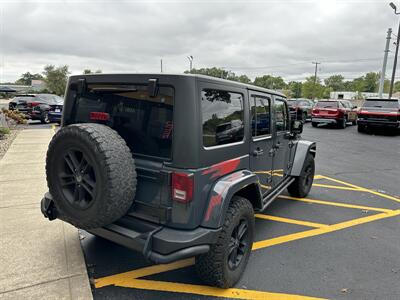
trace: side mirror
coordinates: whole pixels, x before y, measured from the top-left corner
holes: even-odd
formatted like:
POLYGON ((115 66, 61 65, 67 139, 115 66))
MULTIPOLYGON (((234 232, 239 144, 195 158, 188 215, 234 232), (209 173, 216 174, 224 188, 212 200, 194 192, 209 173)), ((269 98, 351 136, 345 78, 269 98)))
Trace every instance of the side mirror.
POLYGON ((353 109, 356 109, 357 107, 358 106, 353 106, 353 109))
POLYGON ((303 131, 303 122, 299 120, 293 119, 291 121, 290 131, 293 135, 297 135, 302 133, 303 131))

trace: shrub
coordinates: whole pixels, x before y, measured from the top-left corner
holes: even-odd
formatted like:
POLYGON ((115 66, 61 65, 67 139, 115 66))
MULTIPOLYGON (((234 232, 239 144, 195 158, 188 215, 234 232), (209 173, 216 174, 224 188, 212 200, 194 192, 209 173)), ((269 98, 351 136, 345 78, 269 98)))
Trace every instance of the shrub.
POLYGON ((14 110, 10 110, 6 109, 3 108, 2 111, 5 115, 8 120, 12 120, 16 122, 18 124, 26 124, 27 122, 25 115, 22 113, 14 110))
POLYGON ((0 127, 0 139, 3 139, 5 135, 10 133, 10 129, 6 127, 0 127))

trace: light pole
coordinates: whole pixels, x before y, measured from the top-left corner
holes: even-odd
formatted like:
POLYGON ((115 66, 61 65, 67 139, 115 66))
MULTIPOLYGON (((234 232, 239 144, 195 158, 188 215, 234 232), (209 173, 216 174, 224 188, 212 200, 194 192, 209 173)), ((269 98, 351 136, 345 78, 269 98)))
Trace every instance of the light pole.
MULTIPOLYGON (((391 99, 393 93, 393 89, 394 85, 395 77, 397 62, 397 58, 399 49, 400 35, 400 21, 399 24, 397 38, 396 47, 394 61, 392 75, 389 94, 389 99, 391 99)), ((397 8, 395 4, 392 2, 389 4, 394 11, 395 14, 399 16, 400 12, 397 12, 397 8)))
POLYGON ((192 68, 193 56, 191 55, 186 57, 188 58, 190 64, 189 66, 189 70, 191 73, 192 68))

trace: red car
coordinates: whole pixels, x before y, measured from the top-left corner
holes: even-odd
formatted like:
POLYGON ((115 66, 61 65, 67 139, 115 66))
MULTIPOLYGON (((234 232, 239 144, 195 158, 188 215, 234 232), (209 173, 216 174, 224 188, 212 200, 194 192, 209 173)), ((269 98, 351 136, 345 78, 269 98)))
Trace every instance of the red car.
POLYGON ((367 132, 369 129, 376 128, 395 129, 400 130, 400 99, 389 99, 372 98, 366 99, 358 114, 358 132, 367 132))
POLYGON ((357 121, 357 113, 355 109, 358 107, 352 105, 350 101, 344 100, 326 100, 317 102, 312 111, 312 126, 316 127, 320 124, 332 124, 337 126, 340 128, 345 128, 350 121, 354 126, 357 121))

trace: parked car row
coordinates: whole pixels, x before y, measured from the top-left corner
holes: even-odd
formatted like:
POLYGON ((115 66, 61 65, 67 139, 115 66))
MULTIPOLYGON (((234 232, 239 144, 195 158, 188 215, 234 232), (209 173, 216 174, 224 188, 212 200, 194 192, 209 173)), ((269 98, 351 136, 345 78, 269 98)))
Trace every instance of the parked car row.
POLYGON ((9 110, 17 110, 25 115, 28 119, 35 120, 40 120, 44 124, 55 122, 59 123, 61 122, 61 118, 64 100, 64 99, 56 95, 50 94, 25 94, 21 95, 17 95, 9 104, 9 110))
POLYGON ((295 116, 297 120, 301 120, 305 122, 310 119, 311 119, 312 110, 315 104, 313 100, 307 99, 297 98, 299 99, 291 99, 287 101, 289 108, 289 109, 291 116, 295 116))
POLYGON ((350 123, 354 125, 358 124, 358 132, 364 132, 372 128, 389 128, 400 129, 400 99, 391 99, 369 98, 364 101, 362 107, 353 106, 350 101, 344 100, 324 100, 316 103, 312 110, 311 117, 312 126, 316 127, 321 124, 331 124, 341 128, 345 128, 350 123))

